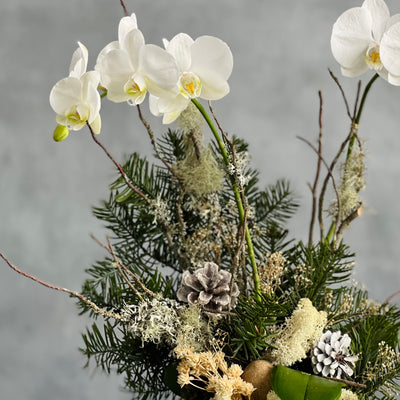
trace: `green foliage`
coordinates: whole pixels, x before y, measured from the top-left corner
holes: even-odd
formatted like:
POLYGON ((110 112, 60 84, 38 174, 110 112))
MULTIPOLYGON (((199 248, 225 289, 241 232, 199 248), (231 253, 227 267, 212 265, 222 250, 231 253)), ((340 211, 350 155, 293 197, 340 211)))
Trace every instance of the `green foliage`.
MULTIPOLYGON (((130 276, 124 278, 117 267, 117 259, 149 290, 165 299, 175 299, 183 271, 195 269, 205 261, 215 261, 222 269, 231 270, 242 292, 233 312, 218 321, 218 327, 223 333, 224 353, 240 364, 246 365, 251 361, 262 357, 266 349, 273 347, 274 332, 293 312, 301 298, 309 298, 316 308, 327 312, 330 329, 349 333, 352 339, 353 353, 360 356, 353 379, 368 386, 357 391, 361 399, 376 399, 379 393, 391 400, 390 385, 396 387, 400 372, 400 357, 390 369, 376 372, 374 379, 367 378, 373 369, 383 341, 399 353, 398 332, 400 325, 400 311, 392 306, 374 308, 369 302, 367 291, 348 285, 353 266, 353 255, 342 242, 334 247, 324 242, 309 246, 301 242, 294 244, 287 229, 287 221, 297 210, 298 204, 287 181, 280 180, 262 190, 259 186, 258 172, 248 167, 245 162, 248 145, 237 137, 232 139, 233 149, 227 145, 229 158, 239 160, 235 170, 216 164, 224 175, 224 189, 210 194, 200 194, 187 188, 184 181, 171 167, 185 159, 188 146, 183 132, 170 130, 158 141, 156 148, 161 165, 153 165, 137 154, 129 155, 122 166, 127 180, 133 183, 146 199, 130 189, 123 178, 119 177, 111 184, 109 198, 93 210, 96 217, 102 221, 110 232, 113 252, 87 270, 88 277, 83 285, 82 293, 100 307, 120 313, 124 306, 138 304, 141 300, 131 288, 131 283, 146 298, 144 291, 130 276), (248 229, 252 237, 256 261, 261 268, 270 254, 281 251, 287 262, 280 274, 274 293, 253 294, 250 265, 242 255, 241 232, 235 196, 231 188, 232 182, 241 188, 248 229)), ((127 389, 132 391, 140 400, 165 398, 170 392, 163 379, 164 370, 176 370, 167 344, 144 343, 130 334, 123 323, 114 325, 107 320, 101 330, 95 323, 83 335, 85 355, 108 373, 113 370, 125 376, 127 389)), ((80 311, 96 315, 86 303, 79 302, 80 311)), ((219 149, 213 148, 215 159, 219 158, 219 149)))
POLYGON ((245 365, 254 360, 261 358, 266 348, 270 346, 270 342, 273 335, 271 332, 276 323, 283 320, 290 313, 290 308, 285 304, 280 304, 270 297, 266 295, 262 295, 260 299, 254 296, 251 297, 241 296, 235 310, 234 315, 227 320, 221 321, 221 326, 229 335, 227 353, 245 365))
POLYGON ((169 354, 170 349, 165 347, 147 343, 142 345, 140 339, 136 339, 128 332, 107 322, 105 322, 102 330, 98 325, 94 324, 82 335, 85 347, 81 349, 82 353, 86 355, 88 360, 87 367, 93 357, 97 365, 108 373, 114 372, 125 376, 125 380, 126 388, 136 394, 134 399, 143 400, 150 399, 159 400, 165 398, 169 391, 164 382, 164 369, 173 362, 169 354))
POLYGON ((281 286, 282 295, 289 296, 297 301, 301 298, 309 298, 317 309, 325 309, 327 290, 329 287, 334 292, 342 290, 339 285, 348 281, 352 271, 353 266, 352 259, 354 256, 344 244, 339 244, 337 248, 333 248, 328 244, 321 242, 311 247, 306 246, 301 242, 285 253, 288 264, 283 277, 283 282, 281 286))

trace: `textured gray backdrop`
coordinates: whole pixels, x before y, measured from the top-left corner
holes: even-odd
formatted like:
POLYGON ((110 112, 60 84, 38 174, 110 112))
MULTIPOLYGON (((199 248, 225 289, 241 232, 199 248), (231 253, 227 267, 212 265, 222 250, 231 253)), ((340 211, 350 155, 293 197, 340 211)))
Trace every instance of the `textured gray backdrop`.
MULTIPOLYGON (((0 248, 15 264, 44 279, 78 291, 85 276, 84 271, 94 260, 103 258, 103 252, 89 237, 90 232, 104 238, 105 232, 91 214, 91 206, 107 196, 107 186, 114 174, 113 167, 92 141, 85 130, 71 135, 64 143, 56 144, 50 139, 55 126, 54 115, 48 103, 48 95, 53 84, 66 75, 72 53, 79 39, 89 48, 91 68, 99 50, 115 38, 122 11, 118 0, 12 0, 0 4, 0 248)), ((345 137, 349 125, 341 98, 327 71, 328 66, 339 76, 339 69, 330 53, 329 43, 331 26, 341 12, 351 6, 359 6, 362 0, 279 0, 127 0, 128 9, 137 13, 139 25, 149 43, 161 44, 161 37, 170 38, 178 32, 185 32, 195 37, 202 34, 216 35, 229 43, 234 55, 234 71, 230 80, 231 94, 213 106, 226 130, 245 137, 250 143, 253 165, 262 171, 262 183, 267 184, 280 177, 289 177, 302 201, 301 211, 292 223, 293 233, 305 240, 308 227, 310 196, 306 185, 314 176, 315 156, 307 146, 295 138, 297 134, 314 141, 318 132, 318 88, 324 93, 324 126, 326 154, 332 154, 334 144, 345 137)), ((74 301, 61 293, 53 292, 19 276, 0 263, 0 398, 5 399, 32 400, 91 399, 130 399, 129 395, 120 391, 121 378, 108 377, 93 368, 82 369, 85 361, 77 349, 82 343, 80 335, 89 320, 78 316, 74 301)), ((360 129, 368 149, 368 187, 364 194, 366 211, 347 234, 347 241, 357 253, 356 279, 365 283, 372 296, 381 302, 400 288, 399 204, 400 152, 400 90, 379 79, 370 95, 360 129)), ((118 159, 127 151, 152 152, 146 136, 132 107, 104 102, 102 110, 103 126, 101 139, 118 159)), ((342 79, 353 99, 356 80, 342 79)), ((400 2, 393 0, 387 2, 393 13, 400 12, 400 2)), ((160 132, 158 121, 150 117, 156 131, 160 132)))

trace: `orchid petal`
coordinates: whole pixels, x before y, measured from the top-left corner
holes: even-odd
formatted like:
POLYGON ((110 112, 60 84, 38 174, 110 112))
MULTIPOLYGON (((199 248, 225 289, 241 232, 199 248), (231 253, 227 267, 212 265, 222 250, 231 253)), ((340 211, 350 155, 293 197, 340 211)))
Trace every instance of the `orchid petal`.
POLYGON ((159 88, 163 90, 168 90, 173 88, 176 86, 179 76, 178 68, 174 57, 165 50, 158 46, 150 44, 144 46, 140 54, 140 68, 143 74, 146 78, 146 81, 148 85, 148 90, 153 94, 157 96, 159 88))
POLYGON ((95 134, 99 134, 101 130, 101 119, 100 114, 97 114, 96 118, 91 122, 90 121, 90 126, 95 134))
POLYGON ((368 69, 364 67, 366 53, 368 49, 373 41, 371 29, 372 25, 372 19, 368 10, 361 8, 352 8, 343 13, 336 22, 333 27, 331 41, 331 47, 333 55, 343 69, 347 72, 347 76, 356 76, 368 69))
POLYGON ((112 101, 117 102, 127 101, 126 93, 124 91, 124 86, 131 77, 134 71, 132 71, 128 54, 125 51, 116 49, 111 51, 101 58, 100 63, 96 65, 96 69, 100 72, 102 85, 108 89, 107 97, 112 101))
POLYGON ((136 14, 132 13, 131 16, 126 16, 121 19, 119 24, 118 33, 118 40, 120 44, 124 43, 126 35, 132 30, 137 29, 138 29, 136 14))
POLYGON ((131 66, 134 70, 138 70, 140 49, 144 46, 145 42, 144 37, 141 31, 137 29, 135 29, 127 33, 124 41, 121 45, 121 49, 125 50, 128 55, 130 60, 131 66))
POLYGON ((189 71, 191 64, 191 47, 194 42, 192 38, 188 35, 184 33, 180 33, 175 36, 168 44, 164 43, 166 50, 175 57, 178 66, 181 71, 189 71))
POLYGON ((201 94, 200 97, 206 100, 216 100, 220 99, 228 94, 230 90, 229 84, 225 80, 221 79, 219 75, 214 75, 211 71, 207 75, 203 76, 199 74, 202 84, 201 94))
POLYGON ((389 10, 386 4, 383 0, 365 0, 361 7, 369 12, 372 17, 372 25, 371 29, 373 38, 375 41, 379 43, 385 30, 386 23, 390 16, 389 10))
POLYGON ((80 42, 78 42, 78 47, 73 54, 72 57, 69 69, 69 76, 79 78, 86 72, 88 60, 88 51, 86 47, 80 42))
POLYGON ((103 59, 109 52, 113 50, 120 49, 120 46, 118 41, 113 41, 104 47, 100 52, 97 58, 95 69, 96 70, 98 70, 98 66, 101 65, 103 59))
POLYGON ((388 79, 390 83, 396 84, 397 80, 399 80, 395 78, 400 76, 400 23, 396 23, 389 28, 385 33, 382 39, 380 49, 380 56, 382 63, 389 73, 388 79))
POLYGON ((77 78, 72 77, 68 77, 61 80, 55 84, 50 93, 50 104, 54 111, 58 114, 64 114, 71 106, 80 102, 81 100, 81 93, 82 85, 81 81, 77 78))
POLYGON ((216 37, 208 36, 201 36, 195 40, 191 48, 192 60, 191 71, 201 76, 204 76, 209 73, 213 73, 215 76, 219 76, 226 81, 231 75, 233 67, 233 57, 229 46, 224 42, 216 37))

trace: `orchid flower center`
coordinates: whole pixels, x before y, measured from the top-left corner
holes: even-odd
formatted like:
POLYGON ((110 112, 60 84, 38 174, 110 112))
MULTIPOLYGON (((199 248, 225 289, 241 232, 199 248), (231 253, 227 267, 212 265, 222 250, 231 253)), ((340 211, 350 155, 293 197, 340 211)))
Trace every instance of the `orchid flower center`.
POLYGON ((141 103, 144 99, 146 95, 147 91, 147 87, 146 87, 144 79, 140 77, 134 76, 132 76, 130 80, 124 85, 124 91, 128 96, 129 97, 128 102, 130 105, 136 105, 141 103))
POLYGON ((78 110, 78 107, 79 106, 75 105, 70 108, 66 114, 66 118, 68 122, 68 126, 71 127, 81 126, 85 124, 88 119, 89 112, 86 110, 88 112, 82 112, 82 110, 78 110))
POLYGON ((365 61, 370 69, 372 69, 378 71, 382 69, 382 63, 380 57, 379 49, 379 45, 374 45, 376 46, 371 46, 367 51, 365 59, 365 61))
POLYGON ((191 72, 183 72, 179 80, 179 86, 181 94, 188 98, 195 98, 199 96, 201 92, 201 82, 199 77, 195 74, 191 72))

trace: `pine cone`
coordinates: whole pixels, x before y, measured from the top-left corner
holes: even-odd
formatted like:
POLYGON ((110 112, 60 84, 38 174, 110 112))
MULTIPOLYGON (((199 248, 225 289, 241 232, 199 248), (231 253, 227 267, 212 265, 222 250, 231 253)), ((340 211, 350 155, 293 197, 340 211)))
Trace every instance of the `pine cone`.
POLYGON ((203 267, 196 270, 192 273, 185 271, 182 277, 182 284, 177 293, 178 299, 187 303, 201 305, 205 311, 214 312, 227 311, 236 305, 239 292, 238 286, 234 283, 232 289, 232 293, 230 293, 230 286, 232 274, 227 271, 219 269, 218 265, 212 262, 205 262, 203 267))
POLYGON ((346 334, 342 335, 340 331, 332 332, 327 330, 322 336, 313 350, 312 361, 314 373, 321 374, 325 377, 341 378, 343 372, 350 377, 353 373, 353 369, 358 358, 358 356, 351 355, 349 348, 351 341, 350 337, 346 334))

